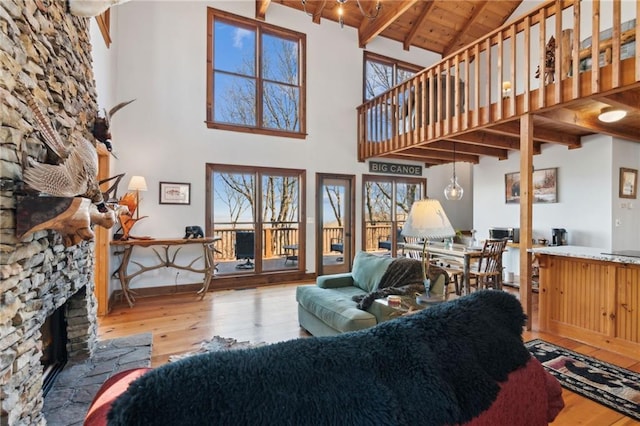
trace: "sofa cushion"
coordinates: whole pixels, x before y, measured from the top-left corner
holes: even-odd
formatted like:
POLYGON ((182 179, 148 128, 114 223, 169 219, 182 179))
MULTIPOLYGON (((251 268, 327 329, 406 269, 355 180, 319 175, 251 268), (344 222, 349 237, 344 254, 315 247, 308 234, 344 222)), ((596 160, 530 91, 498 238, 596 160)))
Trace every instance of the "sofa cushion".
POLYGON ((313 314, 334 329, 343 332, 352 331, 373 326, 377 323, 375 316, 368 312, 358 309, 356 303, 351 299, 355 295, 364 294, 363 290, 354 286, 329 289, 321 288, 315 285, 307 285, 297 287, 296 292, 296 301, 309 312, 313 314))
POLYGON ((352 276, 354 281, 354 285, 358 287, 366 292, 370 292, 376 290, 384 273, 393 260, 392 258, 379 256, 361 251, 356 254, 352 270, 352 276))

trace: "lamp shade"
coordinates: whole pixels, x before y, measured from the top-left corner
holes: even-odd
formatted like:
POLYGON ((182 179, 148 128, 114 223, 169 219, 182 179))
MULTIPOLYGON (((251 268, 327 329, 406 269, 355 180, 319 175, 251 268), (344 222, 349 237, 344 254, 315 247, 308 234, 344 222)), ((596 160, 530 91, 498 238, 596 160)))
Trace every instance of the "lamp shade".
POLYGON ((142 176, 132 176, 128 186, 128 190, 147 191, 147 186, 145 178, 142 176))
POLYGON ((439 201, 435 199, 425 199, 414 202, 412 206, 408 217, 403 227, 402 232, 403 236, 424 238, 425 240, 434 239, 441 239, 455 236, 455 232, 439 201))

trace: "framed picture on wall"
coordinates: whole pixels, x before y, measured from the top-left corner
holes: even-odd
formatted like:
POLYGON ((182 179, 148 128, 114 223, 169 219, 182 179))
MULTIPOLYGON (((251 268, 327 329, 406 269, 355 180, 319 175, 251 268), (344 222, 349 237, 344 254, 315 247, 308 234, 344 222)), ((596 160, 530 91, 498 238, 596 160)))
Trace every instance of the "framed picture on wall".
MULTIPOLYGON (((534 170, 532 179, 533 189, 533 203, 557 203, 557 168, 544 169, 534 170)), ((514 172, 505 174, 505 202, 508 204, 516 204, 520 202, 520 172, 514 172)))
POLYGON ((619 187, 619 198, 628 198, 635 199, 637 196, 637 188, 638 170, 634 169, 626 168, 620 168, 619 187))
POLYGON ((175 204, 190 205, 190 183, 161 182, 159 184, 159 204, 175 204))

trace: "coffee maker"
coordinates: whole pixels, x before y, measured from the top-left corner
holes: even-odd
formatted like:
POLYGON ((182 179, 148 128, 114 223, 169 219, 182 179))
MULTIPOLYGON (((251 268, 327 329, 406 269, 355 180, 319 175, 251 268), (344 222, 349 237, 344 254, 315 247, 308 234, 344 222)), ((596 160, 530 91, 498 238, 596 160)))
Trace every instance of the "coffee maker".
POLYGON ((567 243, 567 233, 566 229, 562 228, 552 228, 552 238, 551 245, 554 246, 566 245, 567 243))

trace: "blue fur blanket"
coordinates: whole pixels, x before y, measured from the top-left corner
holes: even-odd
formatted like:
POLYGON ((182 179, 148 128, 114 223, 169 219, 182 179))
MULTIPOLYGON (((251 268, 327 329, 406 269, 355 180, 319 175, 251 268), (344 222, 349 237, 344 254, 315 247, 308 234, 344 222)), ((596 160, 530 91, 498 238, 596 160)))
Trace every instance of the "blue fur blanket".
POLYGON ((329 337, 303 338, 245 350, 209 353, 186 358, 154 369, 137 380, 115 402, 109 414, 110 425, 332 425, 406 425, 415 424, 436 425, 464 423, 491 406, 499 390, 498 382, 505 380, 510 372, 526 364, 530 356, 522 341, 521 332, 525 319, 520 303, 512 296, 504 292, 485 290, 362 330, 329 337))

